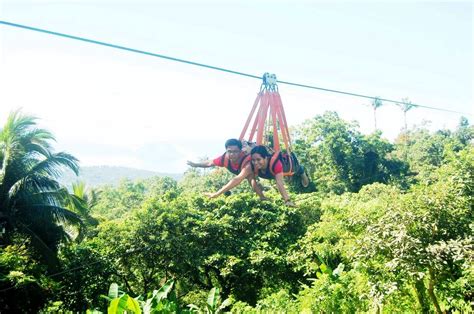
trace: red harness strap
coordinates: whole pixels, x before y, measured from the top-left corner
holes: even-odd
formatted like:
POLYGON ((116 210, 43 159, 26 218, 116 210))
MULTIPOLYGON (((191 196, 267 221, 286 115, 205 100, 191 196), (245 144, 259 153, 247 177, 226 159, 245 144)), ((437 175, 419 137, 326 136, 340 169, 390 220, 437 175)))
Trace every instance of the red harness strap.
MULTIPOLYGON (((272 156, 269 161, 269 165, 267 167, 273 177, 275 177, 275 168, 277 161, 281 161, 283 168, 283 176, 292 176, 294 173, 294 168, 293 161, 290 154, 284 154, 280 152, 275 152, 272 156)), ((252 168, 255 176, 258 176, 258 171, 252 164, 252 168)))
POLYGON ((253 106, 242 131, 239 139, 243 140, 252 120, 253 121, 248 140, 252 142, 256 133, 256 144, 260 145, 264 144, 264 138, 265 124, 271 121, 273 134, 273 147, 274 151, 280 151, 281 149, 280 137, 283 145, 287 152, 291 152, 290 136, 285 114, 281 100, 281 97, 277 91, 269 91, 267 90, 258 94, 253 106))
POLYGON ((223 167, 227 168, 229 171, 235 174, 239 174, 242 169, 249 163, 251 159, 250 155, 248 155, 243 152, 242 151, 237 162, 239 166, 237 169, 233 169, 230 163, 230 161, 227 154, 225 153, 222 155, 221 160, 223 167))
POLYGON ((247 131, 249 125, 259 102, 262 96, 262 92, 259 92, 257 95, 250 113, 248 117, 244 127, 240 135, 239 139, 241 142, 244 138, 245 134, 247 131))
POLYGON ((276 75, 264 74, 262 87, 255 100, 250 113, 247 119, 244 127, 240 135, 240 140, 244 139, 250 124, 253 119, 252 127, 247 141, 252 142, 256 134, 256 145, 262 145, 269 142, 264 137, 265 127, 271 128, 273 135, 273 150, 275 153, 270 160, 270 170, 274 176, 273 167, 279 157, 287 170, 283 175, 288 176, 293 175, 293 161, 291 157, 291 141, 285 113, 280 95, 276 83, 276 75), (286 150, 285 155, 281 155, 282 149, 286 150))

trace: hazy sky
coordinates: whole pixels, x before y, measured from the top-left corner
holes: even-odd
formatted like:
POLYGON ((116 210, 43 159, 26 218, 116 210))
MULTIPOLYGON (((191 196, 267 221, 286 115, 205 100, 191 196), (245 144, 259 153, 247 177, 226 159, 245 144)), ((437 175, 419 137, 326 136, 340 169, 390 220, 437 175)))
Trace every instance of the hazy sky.
MULTIPOLYGON (((282 80, 398 100, 407 97, 414 103, 465 112, 473 115, 473 6, 471 2, 390 2, 244 1, 89 1, 0 0, 0 20, 98 40, 256 75, 272 71, 282 80)), ((40 118, 40 124, 56 134, 58 150, 64 150, 78 157, 83 165, 119 165, 165 172, 182 172, 187 168, 185 161, 205 156, 215 157, 223 152, 223 142, 229 137, 238 137, 261 83, 257 80, 21 29, 0 25, 0 124, 10 112, 18 108, 40 118)), ((294 126, 327 110, 336 110, 345 120, 358 120, 364 133, 373 132, 373 117, 369 100, 283 85, 279 85, 289 124, 294 126)), ((429 119, 432 128, 455 127, 460 115, 417 108, 407 114, 410 127, 429 119)), ((393 139, 403 126, 402 111, 388 103, 378 110, 378 125, 388 139, 393 139)))

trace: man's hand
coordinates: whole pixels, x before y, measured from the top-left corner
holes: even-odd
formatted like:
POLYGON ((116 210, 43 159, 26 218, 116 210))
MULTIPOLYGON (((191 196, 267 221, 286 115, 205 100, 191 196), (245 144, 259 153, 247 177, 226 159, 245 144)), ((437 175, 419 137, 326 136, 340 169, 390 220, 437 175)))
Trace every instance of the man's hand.
POLYGON ((213 167, 215 166, 212 160, 208 160, 200 162, 193 162, 188 160, 186 164, 192 167, 196 167, 205 168, 213 167))
POLYGON ((196 167, 197 165, 197 164, 191 161, 187 161, 187 165, 188 165, 192 167, 196 167))

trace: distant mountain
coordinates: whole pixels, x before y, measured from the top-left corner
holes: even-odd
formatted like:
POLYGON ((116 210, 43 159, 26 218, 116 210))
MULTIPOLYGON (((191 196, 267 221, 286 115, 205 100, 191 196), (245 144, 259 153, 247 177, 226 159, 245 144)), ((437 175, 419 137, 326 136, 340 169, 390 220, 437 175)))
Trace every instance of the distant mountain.
POLYGON ((117 185, 121 180, 126 179, 135 180, 140 179, 144 179, 156 176, 162 177, 167 176, 177 180, 181 179, 182 174, 174 173, 160 173, 146 170, 123 167, 115 166, 91 166, 87 167, 81 167, 79 178, 71 171, 64 172, 59 181, 63 186, 70 187, 73 182, 83 181, 90 187, 95 187, 106 184, 117 185))

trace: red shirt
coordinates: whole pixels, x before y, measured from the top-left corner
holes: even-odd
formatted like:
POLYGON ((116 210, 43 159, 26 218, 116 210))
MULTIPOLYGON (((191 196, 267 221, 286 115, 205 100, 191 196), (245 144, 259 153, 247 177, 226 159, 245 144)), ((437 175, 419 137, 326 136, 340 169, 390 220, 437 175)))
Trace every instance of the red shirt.
MULTIPOLYGON (((240 165, 239 160, 240 162, 240 157, 236 163, 234 163, 229 160, 229 163, 231 167, 234 171, 236 171, 240 172, 241 169, 239 169, 240 165)), ((222 155, 213 160, 213 164, 216 166, 221 167, 225 167, 222 162, 223 160, 222 155)))
MULTIPOLYGON (((260 177, 266 179, 274 179, 276 174, 281 173, 283 173, 283 166, 281 161, 279 160, 276 161, 274 165, 274 176, 270 170, 271 165, 270 164, 270 159, 267 164, 267 166, 265 172, 264 172, 261 170, 259 170, 256 174, 260 177)), ((253 165, 252 164, 252 168, 255 172, 253 165)))
POLYGON ((277 174, 279 173, 283 173, 283 166, 281 161, 279 159, 275 164, 274 169, 274 173, 277 174))

